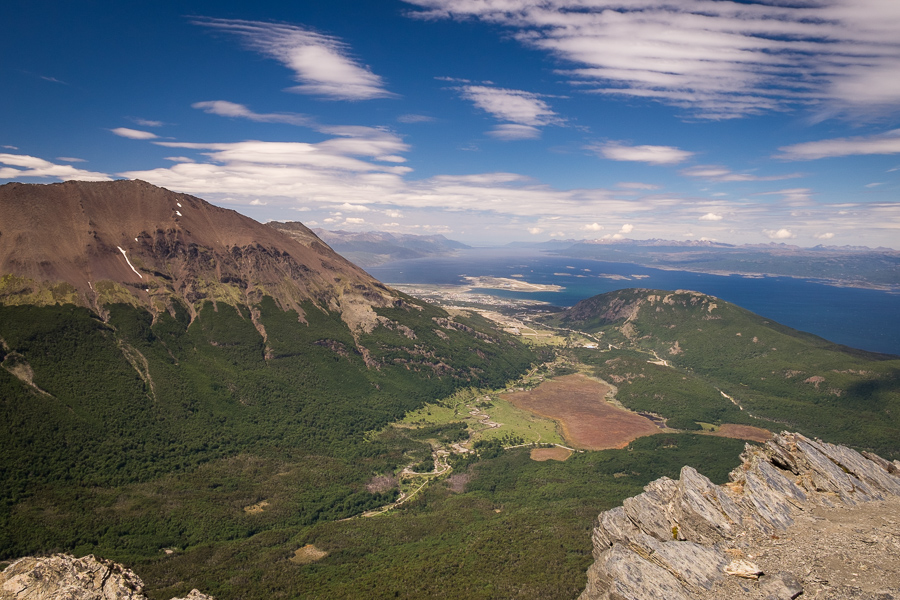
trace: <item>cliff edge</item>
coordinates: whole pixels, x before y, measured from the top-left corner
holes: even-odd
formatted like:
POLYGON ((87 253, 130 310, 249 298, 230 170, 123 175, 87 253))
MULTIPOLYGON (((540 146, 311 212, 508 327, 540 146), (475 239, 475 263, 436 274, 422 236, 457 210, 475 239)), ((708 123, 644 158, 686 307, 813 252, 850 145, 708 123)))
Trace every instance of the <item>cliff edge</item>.
POLYGON ((659 599, 680 600, 727 598, 793 599, 802 594, 811 598, 888 600, 900 597, 900 461, 891 463, 878 456, 784 432, 762 446, 746 446, 741 465, 730 474, 731 482, 718 487, 691 467, 683 467, 678 482, 664 477, 648 484, 642 494, 625 500, 622 506, 602 513, 592 534, 595 562, 588 570, 588 584, 579 600, 659 599))

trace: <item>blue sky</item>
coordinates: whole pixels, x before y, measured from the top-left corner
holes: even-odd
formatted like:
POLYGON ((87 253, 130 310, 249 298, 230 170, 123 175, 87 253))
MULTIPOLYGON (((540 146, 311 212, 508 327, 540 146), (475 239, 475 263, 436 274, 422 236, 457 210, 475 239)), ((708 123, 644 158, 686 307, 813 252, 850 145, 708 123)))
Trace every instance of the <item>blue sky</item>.
POLYGON ((298 220, 317 228, 442 234, 477 245, 556 238, 711 239, 724 242, 900 246, 900 3, 895 0, 782 0, 730 2, 711 0, 349 0, 274 2, 5 0, 0 7, 5 32, 0 41, 0 182, 135 178, 195 195, 261 220, 298 220))

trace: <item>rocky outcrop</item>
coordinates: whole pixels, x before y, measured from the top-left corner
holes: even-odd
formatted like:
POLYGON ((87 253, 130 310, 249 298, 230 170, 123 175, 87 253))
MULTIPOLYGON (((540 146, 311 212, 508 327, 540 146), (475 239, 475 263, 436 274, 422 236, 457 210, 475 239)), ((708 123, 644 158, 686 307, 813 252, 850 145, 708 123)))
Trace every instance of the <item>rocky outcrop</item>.
MULTIPOLYGON (((119 564, 90 555, 77 559, 71 555, 57 554, 46 558, 26 557, 13 562, 0 575, 0 600, 148 600, 143 593, 143 582, 135 573, 119 564)), ((174 598, 171 600, 216 600, 194 589, 184 598, 174 598)))
POLYGON ((730 474, 731 482, 719 487, 691 467, 683 467, 678 482, 665 477, 648 484, 642 494, 625 500, 622 506, 600 514, 593 536, 595 562, 588 570, 588 584, 580 600, 658 599, 677 600, 724 598, 794 598, 807 591, 813 597, 891 599, 900 595, 900 464, 792 433, 783 433, 761 446, 746 446, 741 465, 730 474))

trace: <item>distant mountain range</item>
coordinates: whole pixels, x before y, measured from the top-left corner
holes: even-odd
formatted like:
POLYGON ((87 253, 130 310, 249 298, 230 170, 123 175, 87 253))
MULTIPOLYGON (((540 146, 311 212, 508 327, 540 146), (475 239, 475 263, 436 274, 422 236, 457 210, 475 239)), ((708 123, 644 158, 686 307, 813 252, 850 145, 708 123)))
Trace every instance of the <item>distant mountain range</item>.
MULTIPOLYGON (((736 274, 754 276, 780 276, 819 279, 835 285, 883 289, 900 289, 900 251, 881 247, 819 245, 811 248, 779 243, 734 245, 720 242, 701 240, 679 241, 658 239, 638 240, 598 240, 554 239, 541 242, 511 242, 505 248, 538 250, 560 256, 639 265, 652 268, 718 274, 736 274)), ((350 260, 365 267, 376 266, 396 260, 453 255, 459 251, 471 247, 440 235, 428 236, 394 234, 383 232, 359 233, 316 229, 315 233, 336 251, 350 260)), ((291 235, 292 223, 271 222, 268 224, 291 235)))
MULTIPOLYGON (((337 252, 354 263, 364 267, 376 266, 392 261, 433 256, 450 255, 461 249, 471 248, 465 244, 448 239, 442 235, 428 235, 394 234, 386 232, 365 232, 331 231, 320 229, 313 229, 314 233, 327 243, 337 252)), ((272 221, 268 225, 293 236, 297 223, 272 221)))
POLYGON ((807 248, 781 243, 735 245, 706 241, 676 241, 652 239, 648 240, 607 240, 581 241, 549 249, 555 254, 562 256, 633 264, 662 269, 710 273, 783 276, 820 279, 839 285, 892 289, 900 287, 900 251, 882 247, 872 248, 857 246, 818 246, 807 248))

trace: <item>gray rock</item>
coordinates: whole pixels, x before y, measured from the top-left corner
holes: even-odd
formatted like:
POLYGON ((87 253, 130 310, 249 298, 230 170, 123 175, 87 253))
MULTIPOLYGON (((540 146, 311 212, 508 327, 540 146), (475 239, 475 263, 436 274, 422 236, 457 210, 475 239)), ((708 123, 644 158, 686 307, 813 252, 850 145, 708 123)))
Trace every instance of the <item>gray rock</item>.
MULTIPOLYGON (((134 572, 117 563, 89 555, 81 558, 63 554, 57 554, 49 557, 25 557, 10 564, 0 575, 0 600, 148 600, 143 593, 144 583, 134 572)), ((216 600, 194 589, 186 598, 172 600, 216 600)))
POLYGON ((147 600, 143 594, 143 582, 134 572, 110 561, 97 559, 92 554, 79 559, 69 555, 58 554, 47 558, 26 557, 15 561, 0 574, 0 600, 51 600, 55 599, 76 600, 147 600))
POLYGON ((626 516, 642 531, 661 541, 667 541, 676 537, 677 529, 670 509, 672 501, 678 490, 677 483, 666 477, 648 483, 643 494, 624 500, 623 505, 626 516))
POLYGON ((215 600, 215 598, 206 594, 202 593, 198 589, 193 589, 186 597, 182 598, 173 598, 170 600, 215 600))
POLYGON ((734 525, 718 504, 718 495, 715 491, 716 486, 707 478, 691 467, 686 466, 682 468, 676 496, 674 513, 678 528, 678 539, 688 539, 704 543, 713 543, 732 538, 734 534, 734 525))
POLYGON ((777 574, 765 576, 761 582, 761 590, 767 600, 792 600, 803 593, 803 588, 795 576, 789 573, 775 573, 777 574))
MULTIPOLYGON (((807 529, 822 520, 816 513, 831 506, 842 512, 869 502, 880 508, 886 499, 896 502, 900 497, 900 468, 882 458, 785 432, 762 446, 746 446, 741 465, 730 474, 732 483, 718 487, 691 467, 683 467, 678 482, 663 478, 647 485, 641 495, 625 500, 622 506, 601 514, 593 534, 595 562, 588 571, 588 583, 581 600, 648 600, 658 598, 694 600, 724 597, 721 591, 761 599, 794 599, 804 591, 796 573, 784 572, 763 576, 758 582, 724 575, 736 573, 740 565, 752 565, 756 577, 762 573, 750 560, 781 545, 780 537, 795 529, 799 518, 807 529)), ((875 542, 863 540, 860 545, 885 544, 880 536, 875 542)), ((785 546, 785 553, 795 551, 797 547, 785 546)), ((819 591, 826 584, 813 582, 819 591)), ((843 548, 840 542, 826 547, 843 548)))
POLYGON ((616 544, 605 553, 601 560, 592 566, 594 577, 592 578, 590 569, 588 574, 589 584, 578 600, 608 600, 664 598, 668 600, 690 600, 678 580, 666 570, 642 558, 630 550, 616 544))
MULTIPOLYGON (((819 446, 823 448, 829 458, 875 490, 871 495, 877 499, 884 499, 883 495, 878 492, 894 495, 900 495, 900 479, 890 474, 882 468, 880 463, 869 459, 852 449, 823 442, 819 442, 819 446)), ((881 458, 881 462, 887 463, 881 458)))

